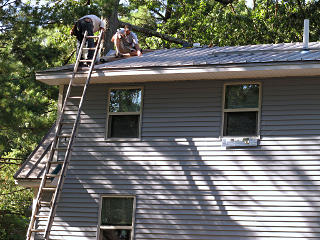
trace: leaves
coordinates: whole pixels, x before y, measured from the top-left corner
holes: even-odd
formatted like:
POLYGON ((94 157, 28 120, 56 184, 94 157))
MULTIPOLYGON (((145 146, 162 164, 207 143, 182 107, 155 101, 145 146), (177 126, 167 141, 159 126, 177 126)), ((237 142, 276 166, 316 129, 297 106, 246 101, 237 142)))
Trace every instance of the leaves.
POLYGON ((0 163, 0 239, 24 239, 26 229, 28 221, 27 217, 30 216, 31 210, 32 193, 30 189, 27 189, 23 187, 16 185, 12 176, 18 169, 21 162, 20 160, 13 160, 9 162, 17 164, 8 164, 0 163))
MULTIPOLYGON (((140 14, 147 20, 152 20, 156 25, 159 32, 171 35, 189 42, 198 42, 204 45, 215 45, 222 46, 256 44, 269 43, 292 42, 302 41, 303 23, 304 18, 310 18, 310 41, 317 41, 319 34, 319 28, 317 24, 320 12, 320 3, 314 0, 306 2, 302 1, 280 1, 256 0, 254 9, 247 7, 245 1, 232 1, 228 4, 223 4, 230 1, 204 0, 173 0, 169 1, 151 0, 131 0, 130 5, 132 9, 130 17, 133 23, 141 7, 147 8, 152 17, 146 14, 140 14)), ((150 37, 139 36, 147 46, 151 46, 156 48, 163 47, 173 47, 177 45, 150 37)))

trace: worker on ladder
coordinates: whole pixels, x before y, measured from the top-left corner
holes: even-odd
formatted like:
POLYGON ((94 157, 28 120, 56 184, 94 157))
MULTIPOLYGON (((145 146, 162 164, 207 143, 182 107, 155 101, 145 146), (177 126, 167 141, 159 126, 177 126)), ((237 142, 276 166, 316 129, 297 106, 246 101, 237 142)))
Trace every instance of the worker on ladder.
MULTIPOLYGON (((79 50, 86 30, 88 32, 88 36, 93 36, 94 33, 100 30, 104 32, 105 30, 105 25, 106 27, 105 21, 102 20, 98 17, 94 15, 88 15, 81 17, 74 25, 70 32, 70 34, 76 36, 77 40, 77 57, 79 52, 79 50)), ((87 47, 90 48, 94 48, 94 40, 90 37, 87 41, 87 47)), ((89 50, 88 52, 87 59, 92 59, 94 54, 94 50, 89 50)), ((83 59, 82 57, 81 55, 81 59, 83 59)), ((81 65, 84 63, 80 63, 81 65)), ((102 38, 103 40, 103 35, 102 38)))
POLYGON ((71 35, 76 35, 78 40, 79 52, 65 95, 58 119, 57 118, 55 133, 50 149, 49 154, 41 180, 31 218, 27 232, 26 240, 32 240, 34 235, 39 234, 43 234, 42 239, 49 240, 51 230, 56 212, 59 199, 69 163, 71 159, 73 143, 77 133, 77 129, 81 119, 81 114, 84 101, 94 67, 95 61, 98 54, 104 33, 105 23, 97 17, 93 15, 88 15, 79 19, 71 31, 71 35), (71 93, 73 87, 78 87, 79 85, 74 83, 78 69, 79 63, 89 63, 90 68, 86 71, 87 77, 85 83, 80 85, 83 87, 82 95, 75 95, 71 93), (72 122, 64 121, 67 119, 66 110, 70 103, 70 101, 78 98, 79 102, 76 117, 72 122), (80 60, 83 50, 91 50, 88 57, 91 60, 80 60), (72 130, 68 134, 64 134, 65 129, 70 129, 70 123, 73 125, 72 130), (92 33, 101 30, 98 36, 94 36, 92 33), (63 160, 59 158, 54 157, 64 155, 63 160), (93 39, 98 39, 95 47, 93 39), (67 144, 59 141, 64 138, 67 144), (90 48, 84 47, 87 42, 90 48), (59 171, 51 170, 59 168, 59 171), (39 223, 44 220, 46 223, 39 223))

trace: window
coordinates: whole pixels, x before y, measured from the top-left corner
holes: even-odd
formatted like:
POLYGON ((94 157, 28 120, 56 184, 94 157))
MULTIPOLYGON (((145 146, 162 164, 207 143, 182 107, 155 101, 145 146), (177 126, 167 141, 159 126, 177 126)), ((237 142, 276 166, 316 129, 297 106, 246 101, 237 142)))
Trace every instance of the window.
POLYGON ((102 197, 101 202, 100 225, 100 235, 99 240, 131 240, 133 235, 133 230, 134 208, 135 200, 133 196, 127 197, 118 197, 111 196, 113 197, 102 197))
POLYGON ((260 104, 260 89, 261 87, 259 83, 250 83, 246 84, 229 84, 225 85, 224 92, 223 122, 223 136, 256 136, 259 134, 260 104))
POLYGON ((142 88, 138 88, 113 88, 109 90, 108 103, 108 108, 107 131, 107 138, 140 138, 140 125, 142 109, 142 88))

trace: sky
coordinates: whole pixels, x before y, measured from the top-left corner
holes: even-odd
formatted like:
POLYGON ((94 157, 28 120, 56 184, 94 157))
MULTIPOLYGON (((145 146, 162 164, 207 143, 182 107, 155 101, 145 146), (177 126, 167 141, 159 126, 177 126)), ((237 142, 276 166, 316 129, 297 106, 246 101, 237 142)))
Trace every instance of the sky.
POLYGON ((246 0, 246 5, 251 8, 253 7, 253 0, 246 0))

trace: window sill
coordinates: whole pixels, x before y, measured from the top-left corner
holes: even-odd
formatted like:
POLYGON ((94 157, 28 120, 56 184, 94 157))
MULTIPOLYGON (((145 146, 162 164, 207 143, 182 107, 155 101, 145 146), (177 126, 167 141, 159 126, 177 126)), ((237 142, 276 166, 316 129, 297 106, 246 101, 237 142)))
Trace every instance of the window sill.
POLYGON ((141 141, 141 138, 106 138, 105 141, 110 142, 129 142, 127 141, 132 142, 137 141, 141 141))
POLYGON ((259 143, 260 136, 247 136, 243 137, 239 136, 234 137, 230 136, 226 137, 221 137, 221 146, 227 148, 247 147, 254 147, 258 146, 258 141, 259 143))
POLYGON ((130 226, 125 226, 127 225, 123 226, 110 226, 102 225, 101 224, 100 229, 109 230, 118 229, 122 230, 123 229, 130 230, 134 227, 130 226))

